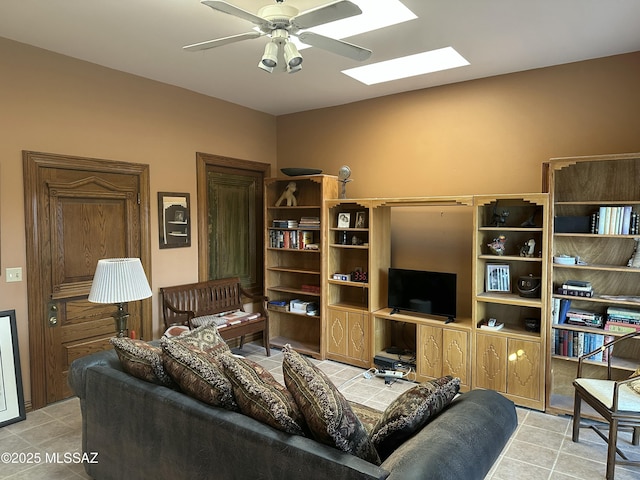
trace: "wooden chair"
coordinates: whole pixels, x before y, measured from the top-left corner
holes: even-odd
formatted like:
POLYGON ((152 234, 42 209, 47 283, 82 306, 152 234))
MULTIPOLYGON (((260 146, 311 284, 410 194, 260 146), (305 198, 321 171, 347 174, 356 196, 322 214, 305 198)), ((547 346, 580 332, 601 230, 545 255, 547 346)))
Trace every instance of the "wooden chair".
POLYGON ((617 338, 594 351, 590 352, 579 357, 577 377, 574 381, 575 393, 572 441, 579 442, 579 431, 581 427, 591 427, 608 445, 606 476, 606 480, 614 480, 615 464, 640 466, 640 461, 631 461, 617 446, 618 430, 623 429, 632 429, 632 445, 638 446, 640 438, 640 394, 629 386, 630 382, 640 380, 640 373, 623 380, 612 380, 612 368, 611 364, 614 346, 619 345, 628 340, 635 342, 639 340, 629 340, 638 337, 640 340, 640 332, 633 332, 617 338), (601 351, 607 355, 607 379, 583 377, 584 362, 601 351), (602 432, 598 425, 581 425, 581 404, 583 400, 603 417, 608 424, 608 435, 602 432))

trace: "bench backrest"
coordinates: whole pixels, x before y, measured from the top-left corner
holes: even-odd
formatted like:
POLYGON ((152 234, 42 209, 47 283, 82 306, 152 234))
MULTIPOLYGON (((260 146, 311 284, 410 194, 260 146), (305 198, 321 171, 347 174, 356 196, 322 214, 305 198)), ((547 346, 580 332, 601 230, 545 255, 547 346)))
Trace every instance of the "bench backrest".
POLYGON ((182 324, 187 321, 187 315, 177 314, 167 306, 171 305, 174 309, 193 312, 195 316, 210 315, 233 310, 243 309, 240 281, 238 277, 227 278, 161 288, 160 291, 162 299, 162 309, 165 325, 182 324))

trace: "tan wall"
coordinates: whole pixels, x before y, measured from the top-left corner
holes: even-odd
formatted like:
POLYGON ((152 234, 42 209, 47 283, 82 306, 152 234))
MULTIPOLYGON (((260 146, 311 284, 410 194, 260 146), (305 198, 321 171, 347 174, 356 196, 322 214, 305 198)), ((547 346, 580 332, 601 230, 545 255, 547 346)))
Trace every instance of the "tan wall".
MULTIPOLYGON (((190 192, 194 218, 196 218, 196 168, 195 155, 197 151, 267 163, 275 167, 276 155, 274 144, 276 122, 275 117, 177 88, 76 60, 0 38, 0 199, 1 265, 0 288, 0 310, 16 309, 25 398, 30 400, 26 262, 22 164, 22 150, 28 150, 150 164, 152 265, 151 285, 155 294, 161 286, 197 281, 197 231, 192 230, 193 240, 190 248, 160 250, 158 246, 157 191, 190 192), (5 283, 6 267, 22 267, 26 280, 20 283, 5 283)), ((161 332, 156 293, 153 304, 153 315, 156 337, 161 332)))
MULTIPOLYGON (((316 167, 335 175, 342 164, 351 166, 353 181, 346 186, 349 197, 380 197, 535 192, 541 189, 541 164, 551 157, 629 152, 640 152, 640 52, 535 70, 394 95, 353 104, 278 117, 278 167, 316 167)), ((401 209, 392 214, 392 266, 459 272, 459 313, 470 315, 472 209, 401 209)))
MULTIPOLYGON (((30 150, 150 164, 152 233, 157 231, 156 191, 190 192, 195 216, 196 196, 195 151, 269 163, 280 166, 313 166, 334 174, 343 163, 352 166, 354 181, 348 184, 349 196, 408 196, 539 191, 542 162, 552 156, 640 151, 640 91, 635 84, 640 75, 640 53, 619 56, 406 93, 338 107, 274 117, 180 89, 0 39, 0 220, 1 244, 0 309, 16 309, 26 399, 30 399, 26 283, 5 283, 5 267, 26 267, 21 151, 30 150), (278 141, 277 152, 273 147, 275 139, 296 138, 296 142, 278 141)), ((471 209, 402 209, 393 212, 393 263, 400 266, 458 271, 463 275, 461 297, 469 298, 471 209)), ((159 250, 156 239, 152 243, 152 286, 155 293, 161 286, 197 280, 197 244, 194 230, 192 248, 159 250)), ((154 325, 159 333, 158 308, 154 301, 154 325)), ((463 301, 463 312, 470 311, 468 299, 463 301)))

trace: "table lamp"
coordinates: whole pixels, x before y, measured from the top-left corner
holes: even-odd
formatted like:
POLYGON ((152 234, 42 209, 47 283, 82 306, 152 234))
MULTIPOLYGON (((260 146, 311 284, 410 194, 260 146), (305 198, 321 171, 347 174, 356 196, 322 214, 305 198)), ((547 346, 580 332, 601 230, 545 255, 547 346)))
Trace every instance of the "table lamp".
POLYGON ((114 258, 99 260, 97 265, 88 299, 92 303, 117 304, 117 311, 114 316, 118 337, 124 337, 127 329, 127 319, 129 314, 124 311, 123 303, 133 301, 140 300, 151 297, 152 293, 143 268, 139 258, 114 258))

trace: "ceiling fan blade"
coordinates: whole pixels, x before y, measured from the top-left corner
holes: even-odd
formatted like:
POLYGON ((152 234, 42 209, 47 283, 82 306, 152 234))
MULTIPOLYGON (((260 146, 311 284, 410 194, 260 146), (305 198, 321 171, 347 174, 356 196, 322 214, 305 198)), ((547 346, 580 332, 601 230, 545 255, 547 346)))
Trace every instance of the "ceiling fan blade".
POLYGON ((350 1, 346 0, 338 0, 315 8, 304 11, 291 19, 291 24, 299 29, 306 29, 323 24, 357 15, 362 14, 361 10, 357 5, 350 1))
POLYGON ((202 0, 201 3, 208 6, 213 9, 248 21, 257 25, 263 25, 270 23, 266 20, 248 11, 242 9, 225 1, 219 0, 202 0))
POLYGON ((205 50, 213 48, 248 39, 253 39, 262 36, 261 32, 252 31, 254 32, 249 32, 221 38, 213 40, 198 43, 190 45, 184 46, 183 49, 187 51, 198 51, 205 50))
POLYGON ((368 49, 346 42, 321 35, 311 32, 304 32, 296 36, 303 42, 303 43, 326 50, 333 53, 359 61, 367 60, 371 56, 372 51, 368 49))

